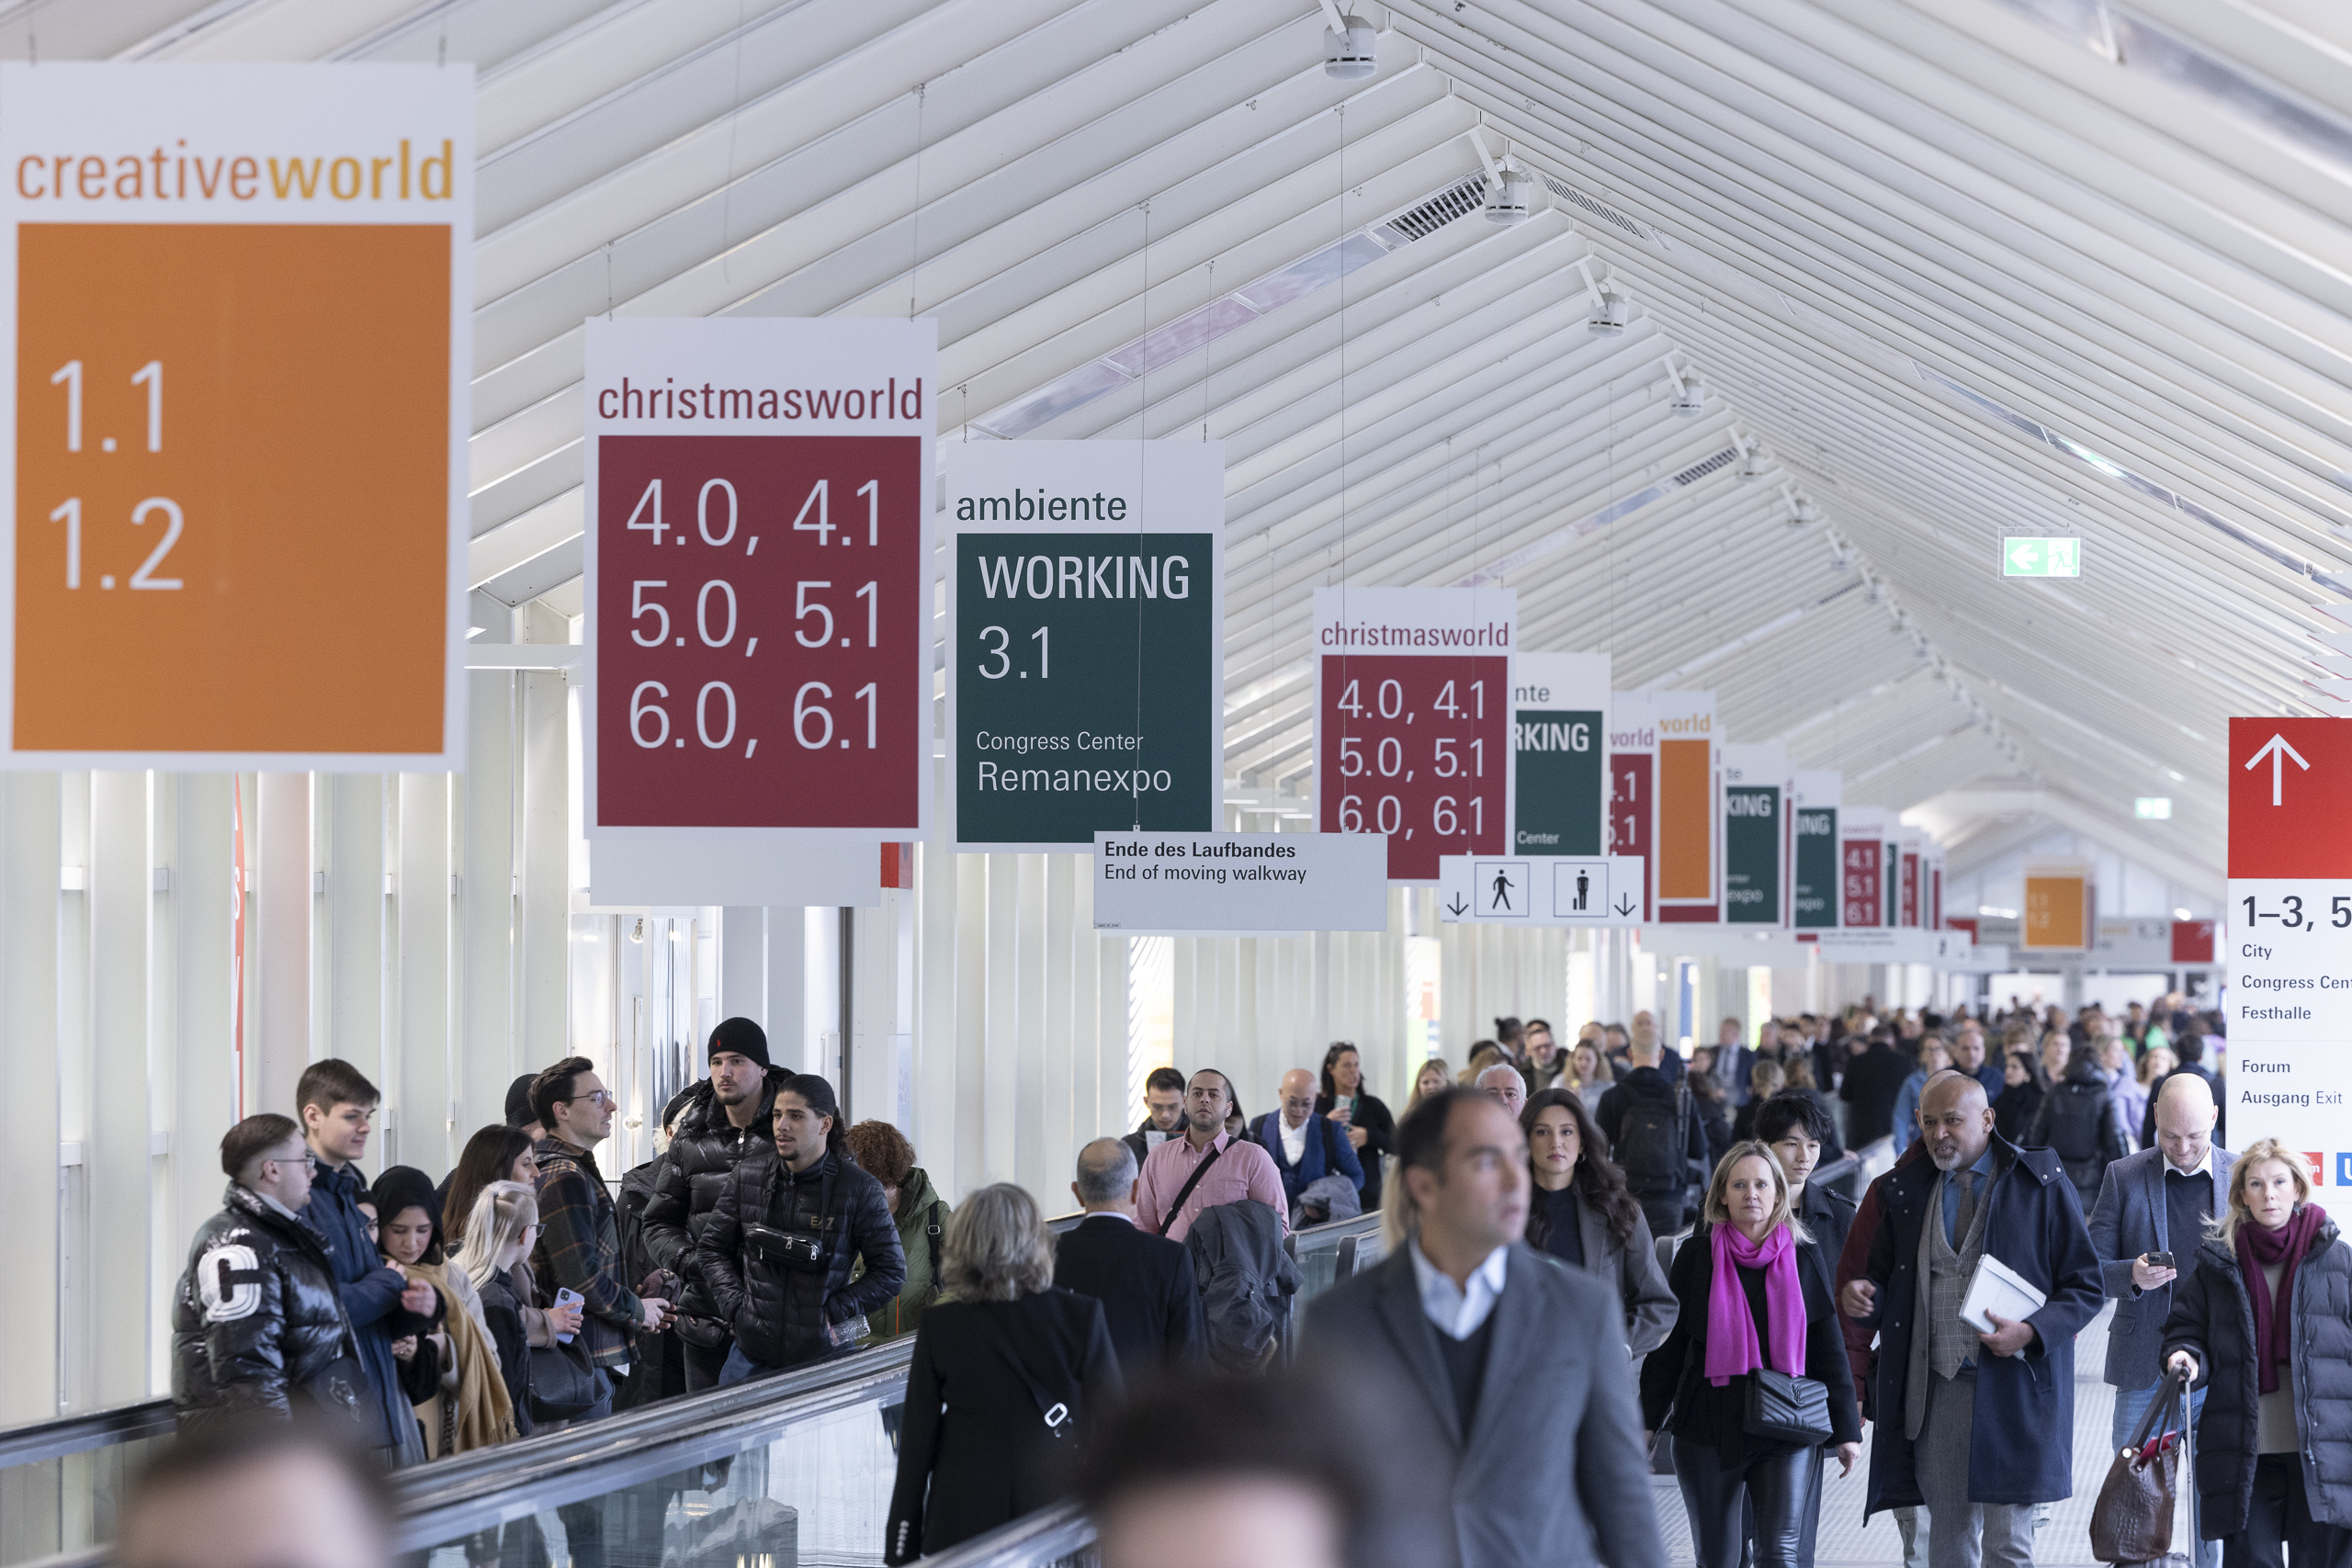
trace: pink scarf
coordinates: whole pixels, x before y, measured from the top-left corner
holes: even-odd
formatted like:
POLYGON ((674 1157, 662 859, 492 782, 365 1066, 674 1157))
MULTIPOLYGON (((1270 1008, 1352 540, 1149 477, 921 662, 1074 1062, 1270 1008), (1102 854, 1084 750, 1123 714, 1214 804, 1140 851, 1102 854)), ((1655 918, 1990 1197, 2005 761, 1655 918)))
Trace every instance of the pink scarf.
POLYGON ((1806 1318, 1792 1234, 1784 1224, 1758 1242, 1751 1242, 1727 1222, 1710 1226, 1713 1266, 1706 1325, 1704 1372, 1716 1388, 1763 1366, 1748 1298, 1736 1272, 1736 1267, 1763 1268, 1771 1368, 1795 1377, 1804 1374, 1806 1318))

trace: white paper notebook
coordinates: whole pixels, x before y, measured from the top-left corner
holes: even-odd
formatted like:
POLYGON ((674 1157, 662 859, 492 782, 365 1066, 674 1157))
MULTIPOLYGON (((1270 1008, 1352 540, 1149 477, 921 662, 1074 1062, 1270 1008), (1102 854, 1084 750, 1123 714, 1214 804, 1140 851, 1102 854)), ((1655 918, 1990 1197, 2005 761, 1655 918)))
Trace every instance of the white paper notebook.
POLYGON ((1988 1314, 1998 1314, 2002 1318, 2013 1321, 2024 1319, 2046 1303, 2045 1294, 1993 1255, 1984 1254, 1981 1258, 1967 1289, 1960 1313, 1961 1318, 1982 1332, 1992 1333, 1996 1329, 1988 1314))

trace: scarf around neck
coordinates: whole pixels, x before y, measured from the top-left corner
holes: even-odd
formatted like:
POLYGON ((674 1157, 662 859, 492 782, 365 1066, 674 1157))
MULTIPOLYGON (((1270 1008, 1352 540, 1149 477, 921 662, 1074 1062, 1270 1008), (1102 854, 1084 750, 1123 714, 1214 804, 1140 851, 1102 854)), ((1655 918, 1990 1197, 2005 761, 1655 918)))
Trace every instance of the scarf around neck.
POLYGON ((2279 1364, 2288 1358, 2291 1344, 2292 1303, 2296 1270, 2327 1217, 2321 1206, 2308 1201, 2297 1209, 2287 1224, 2274 1231, 2249 1218, 2236 1225, 2233 1247, 2249 1292, 2256 1334, 2256 1356, 2260 1393, 2273 1393, 2279 1387, 2279 1364), (2274 1303, 2264 1265, 2278 1265, 2280 1276, 2274 1303))
POLYGON ((1804 1373, 1806 1319, 1792 1235, 1786 1224, 1778 1226, 1758 1242, 1751 1242, 1728 1222, 1710 1226, 1713 1269, 1707 1315, 1704 1371, 1713 1386, 1723 1387, 1732 1379, 1764 1367, 1748 1298, 1736 1271, 1739 1267, 1763 1269, 1771 1368, 1795 1377, 1804 1373))

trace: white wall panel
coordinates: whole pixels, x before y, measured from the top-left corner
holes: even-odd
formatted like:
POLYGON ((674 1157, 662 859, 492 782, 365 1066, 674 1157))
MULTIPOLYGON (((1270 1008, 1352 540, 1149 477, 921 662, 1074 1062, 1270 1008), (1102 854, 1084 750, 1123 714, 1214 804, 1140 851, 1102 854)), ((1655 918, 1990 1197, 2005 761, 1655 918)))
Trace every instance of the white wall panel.
POLYGON ((151 1201, 148 1080, 148 911, 152 877, 149 867, 147 780, 143 773, 98 772, 90 775, 90 857, 83 902, 87 914, 88 1053, 74 1066, 87 1086, 89 1111, 82 1165, 91 1242, 86 1292, 68 1307, 82 1318, 92 1348, 90 1397, 99 1406, 129 1403, 144 1396, 149 1379, 150 1314, 161 1308, 150 1281, 150 1248, 122 1245, 113 1217, 145 1213, 151 1201))
POLYGON ((0 1419, 17 1424, 51 1418, 60 1411, 56 1359, 61 1302, 54 1261, 59 1254, 60 1126, 58 966, 61 893, 59 884, 62 776, 51 773, 0 773, 0 1026, 5 1026, 7 1093, 0 1098, 0 1251, 16 1262, 15 1288, 0 1292, 0 1342, 17 1348, 0 1362, 0 1419))

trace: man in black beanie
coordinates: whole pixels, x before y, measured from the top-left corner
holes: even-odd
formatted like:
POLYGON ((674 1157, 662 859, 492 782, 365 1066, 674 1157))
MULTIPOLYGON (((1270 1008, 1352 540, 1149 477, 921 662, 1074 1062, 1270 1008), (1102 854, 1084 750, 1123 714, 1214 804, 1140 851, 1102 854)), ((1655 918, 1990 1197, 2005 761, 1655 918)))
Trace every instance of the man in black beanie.
POLYGON ((695 1258, 695 1246, 725 1182, 745 1153, 773 1142, 772 1111, 776 1089, 792 1075, 771 1067, 766 1034, 757 1022, 737 1016, 717 1024, 707 1043, 708 1076, 687 1091, 688 1102, 675 1119, 672 1143, 654 1173, 654 1191, 643 1210, 644 1240, 657 1265, 678 1275, 685 1283, 677 1321, 689 1393, 714 1386, 732 1342, 731 1326, 719 1318, 695 1258))
POLYGON ((506 1094, 503 1111, 506 1125, 523 1131, 536 1142, 545 1134, 531 1106, 530 1092, 537 1075, 534 1073, 526 1073, 514 1079, 506 1094))

